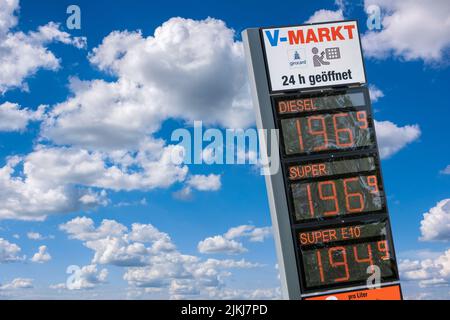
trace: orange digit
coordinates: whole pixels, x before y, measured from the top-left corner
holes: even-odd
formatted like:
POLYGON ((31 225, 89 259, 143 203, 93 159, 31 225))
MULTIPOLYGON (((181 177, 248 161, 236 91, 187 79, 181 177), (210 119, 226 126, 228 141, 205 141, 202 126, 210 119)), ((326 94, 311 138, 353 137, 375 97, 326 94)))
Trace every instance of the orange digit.
POLYGON ((302 134, 300 118, 296 120, 296 125, 297 131, 299 142, 300 151, 304 151, 304 147, 302 134))
POLYGON ((335 137, 337 146, 342 147, 349 147, 353 146, 354 142, 353 136, 352 132, 350 128, 338 128, 337 118, 338 119, 339 118, 348 117, 350 115, 347 113, 338 113, 340 114, 335 114, 333 117, 333 121, 335 132, 335 137), (345 143, 340 142, 340 134, 342 133, 346 133, 348 138, 349 142, 345 143))
POLYGON ((389 250, 387 240, 381 240, 383 241, 378 241, 377 245, 378 249, 378 251, 385 254, 384 256, 380 257, 383 260, 389 260, 390 258, 389 250))
POLYGON ((317 250, 316 253, 317 258, 318 262, 320 277, 321 282, 323 283, 324 281, 324 273, 322 261, 321 254, 319 250, 317 250))
POLYGON ((374 263, 373 258, 371 245, 369 244, 367 244, 367 249, 368 257, 366 258, 362 258, 360 259, 358 255, 358 251, 357 246, 353 246, 353 251, 355 259, 356 262, 361 263, 368 263, 369 267, 370 265, 371 267, 372 272, 374 272, 374 268, 373 267, 374 263))
POLYGON ((339 207, 337 197, 335 182, 333 181, 323 181, 325 182, 320 182, 318 183, 318 187, 319 195, 320 199, 325 201, 330 200, 334 201, 334 210, 323 212, 324 216, 329 216, 336 215, 339 211, 339 207), (325 186, 326 185, 331 185, 332 193, 332 195, 324 196, 323 193, 323 186, 325 186))
POLYGON ((362 194, 357 192, 349 193, 348 188, 348 183, 356 181, 360 179, 357 177, 353 178, 349 178, 343 180, 346 205, 347 210, 351 213, 360 212, 362 212, 364 208, 364 199, 362 194), (353 208, 351 207, 350 202, 350 198, 357 198, 359 201, 359 207, 353 208))
POLYGON ((322 136, 324 141, 323 145, 314 147, 314 150, 317 151, 326 149, 328 145, 328 140, 326 128, 325 120, 323 116, 312 116, 308 118, 308 128, 309 134, 316 136, 322 136), (314 121, 317 120, 321 123, 321 130, 313 130, 313 121, 314 121))
POLYGON ((376 194, 379 193, 378 183, 377 178, 375 175, 372 175, 367 177, 367 183, 370 187, 374 188, 369 192, 376 194))
POLYGON ((341 247, 334 247, 329 249, 328 251, 329 261, 331 266, 335 268, 343 266, 345 271, 345 277, 338 278, 334 279, 335 282, 339 282, 346 281, 350 278, 349 273, 346 250, 345 248, 340 246, 341 247), (343 259, 344 260, 340 261, 335 262, 334 259, 333 255, 335 251, 341 251, 343 259))
POLYGON ((310 184, 307 184, 306 186, 307 190, 307 194, 308 198, 310 213, 312 219, 314 216, 314 208, 313 201, 311 193, 311 189, 310 184))
POLYGON ((367 115, 366 111, 360 111, 356 113, 357 117, 357 120, 360 122, 362 122, 362 126, 360 123, 359 127, 362 129, 366 129, 368 128, 368 124, 367 115))

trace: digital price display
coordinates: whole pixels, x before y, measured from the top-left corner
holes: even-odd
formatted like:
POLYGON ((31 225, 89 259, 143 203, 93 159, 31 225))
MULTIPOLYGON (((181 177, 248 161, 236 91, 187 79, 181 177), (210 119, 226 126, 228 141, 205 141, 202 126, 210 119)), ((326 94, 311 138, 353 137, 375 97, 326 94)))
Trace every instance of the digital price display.
POLYGON ((316 230, 296 232, 303 268, 303 279, 307 289, 317 289, 322 287, 341 286, 352 283, 365 282, 371 273, 378 272, 382 281, 387 281, 397 277, 397 271, 391 248, 391 244, 387 237, 388 232, 386 220, 373 223, 348 225, 335 228, 327 228, 316 230))
POLYGON ((285 119, 281 120, 281 128, 284 140, 285 152, 288 155, 317 152, 321 151, 355 149, 356 148, 370 146, 374 144, 372 137, 372 129, 369 125, 367 110, 352 112, 344 112, 314 115, 304 117, 285 119))
POLYGON ((376 163, 375 156, 341 160, 317 161, 313 163, 308 163, 296 164, 288 166, 289 180, 293 182, 290 186, 294 209, 295 222, 313 219, 332 218, 336 216, 369 212, 374 212, 382 210, 384 206, 382 186, 376 173, 376 163), (334 176, 345 176, 345 178, 326 178, 334 176))
POLYGON ((340 215, 377 211, 383 209, 382 195, 376 175, 355 176, 343 179, 327 180, 318 182, 300 183, 291 185, 295 212, 295 216, 297 221, 317 218, 332 217, 340 215))

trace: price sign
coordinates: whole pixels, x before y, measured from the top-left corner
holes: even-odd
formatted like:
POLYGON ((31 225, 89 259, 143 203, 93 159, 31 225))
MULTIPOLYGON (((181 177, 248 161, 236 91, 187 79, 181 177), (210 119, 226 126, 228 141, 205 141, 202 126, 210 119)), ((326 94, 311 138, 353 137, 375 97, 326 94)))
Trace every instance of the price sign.
POLYGON ((394 279, 397 271, 391 250, 391 244, 386 236, 388 231, 386 220, 363 224, 352 224, 336 227, 302 231, 297 231, 297 238, 301 253, 303 275, 306 288, 310 290, 325 287, 341 286, 345 284, 358 283, 367 279, 368 274, 372 273, 376 267, 380 273, 381 279, 390 280, 394 279))
MULTIPOLYGON (((401 292, 384 186, 382 177, 374 123, 361 52, 356 21, 341 22, 274 28, 247 29, 243 34, 250 72, 258 129, 278 129, 280 170, 266 177, 266 181, 280 266, 280 275, 284 297, 295 299, 401 299, 401 292), (381 288, 373 291, 370 283, 374 278, 381 288)), ((265 146, 262 150, 267 150, 268 141, 261 139, 265 146)))

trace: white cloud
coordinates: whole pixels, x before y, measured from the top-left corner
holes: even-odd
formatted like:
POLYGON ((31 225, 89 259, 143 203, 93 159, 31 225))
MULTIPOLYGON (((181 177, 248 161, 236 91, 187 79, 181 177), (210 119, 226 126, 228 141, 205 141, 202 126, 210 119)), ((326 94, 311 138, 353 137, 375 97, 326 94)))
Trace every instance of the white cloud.
POLYGON ((42 240, 46 238, 39 233, 37 232, 28 232, 27 235, 28 239, 33 240, 42 240))
POLYGON ((380 154, 382 158, 388 158, 399 151, 403 148, 408 144, 418 139, 421 135, 421 131, 418 125, 408 125, 401 127, 398 126, 394 123, 389 121, 375 121, 375 125, 379 146, 380 154))
POLYGON ((119 266, 142 266, 148 264, 150 255, 154 253, 171 251, 176 248, 171 241, 170 237, 165 233, 158 231, 154 226, 134 223, 130 232, 127 227, 113 220, 103 220, 100 226, 96 229, 92 219, 84 217, 77 217, 64 224, 60 225, 60 229, 68 233, 69 237, 75 239, 85 241, 84 245, 95 252, 92 262, 94 264, 109 264, 119 266), (148 242, 152 246, 145 246, 148 242))
POLYGON ((34 254, 32 258, 31 259, 32 262, 39 263, 43 263, 47 262, 51 260, 51 256, 47 251, 47 246, 43 245, 41 247, 40 245, 38 252, 34 254))
POLYGON ((239 226, 230 228, 225 234, 206 238, 198 243, 198 249, 200 253, 217 254, 238 254, 246 252, 247 250, 242 243, 235 240, 245 238, 252 242, 263 242, 267 238, 272 235, 272 227, 264 227, 258 228, 252 225, 241 225, 239 226))
POLYGON ((313 14, 305 23, 327 22, 344 20, 345 2, 344 0, 335 0, 334 2, 338 9, 333 11, 333 10, 322 9, 320 10, 315 11, 313 14))
POLYGON ((421 288, 441 286, 448 286, 450 279, 450 250, 447 250, 433 259, 431 258, 420 260, 400 260, 399 267, 399 272, 400 270, 402 280, 417 282, 421 288))
POLYGON ((330 22, 328 21, 339 21, 344 20, 344 14, 342 9, 337 10, 335 11, 323 9, 314 12, 314 14, 304 23, 330 22))
MULTIPOLYGON (((115 158, 116 154, 112 155, 73 148, 40 148, 27 156, 27 161, 24 165, 24 171, 32 179, 37 181, 42 185, 54 184, 58 185, 75 184, 91 187, 119 190, 151 189, 159 187, 168 187, 176 182, 183 181, 188 171, 187 167, 172 164, 171 157, 173 151, 180 147, 171 145, 164 148, 162 141, 147 141, 141 145, 139 152, 135 156, 132 163, 127 165, 121 163, 120 159, 115 158), (133 171, 128 166, 132 164, 139 169, 133 171), (107 166, 106 162, 112 164, 107 166)), ((122 156, 126 156, 126 151, 122 156)))
POLYGON ((188 121, 202 119, 205 123, 236 127, 248 126, 255 122, 249 92, 242 43, 234 40, 234 31, 226 27, 225 22, 209 18, 201 21, 178 18, 172 18, 156 29, 154 36, 144 37, 138 32, 113 32, 105 38, 100 46, 94 49, 89 60, 101 70, 112 74, 119 79, 115 82, 107 82, 102 80, 82 81, 74 79, 71 83, 72 97, 54 108, 48 120, 44 123, 42 135, 58 144, 70 144, 90 149, 112 150, 128 148, 135 151, 143 139, 159 130, 162 121, 169 118, 179 118, 188 121))
POLYGON ((449 165, 441 171, 441 174, 450 175, 450 165, 449 165))
POLYGON ((96 265, 88 265, 80 268, 76 270, 70 279, 66 284, 67 285, 61 284, 53 285, 52 288, 55 289, 60 289, 65 288, 69 290, 79 290, 92 289, 96 287, 100 284, 103 284, 107 282, 108 270, 104 268, 100 270, 98 270, 96 265))
POLYGON ((64 231, 68 234, 71 239, 75 239, 84 241, 91 240, 97 240, 102 238, 113 237, 119 237, 123 235, 127 230, 125 226, 119 223, 114 220, 103 220, 101 224, 98 228, 95 228, 93 220, 89 218, 85 217, 77 217, 59 226, 60 230, 64 231))
POLYGON ((2 238, 0 238, 0 263, 5 263, 21 261, 23 260, 23 257, 19 256, 21 249, 19 246, 6 240, 2 238))
POLYGON ((421 236, 420 240, 425 241, 450 241, 450 199, 444 199, 436 204, 436 206, 432 208, 426 213, 424 213, 420 228, 421 232, 421 236))
POLYGON ((225 238, 230 239, 240 238, 247 237, 252 242, 262 242, 266 238, 272 235, 272 227, 266 227, 258 228, 254 226, 250 225, 242 225, 236 227, 230 228, 224 235, 225 238))
POLYGON ((378 88, 374 85, 369 85, 369 92, 370 98, 372 102, 377 102, 380 98, 384 97, 384 93, 378 88))
POLYGON ((18 104, 7 102, 0 105, 0 131, 23 131, 27 126, 30 121, 42 120, 43 116, 46 106, 39 106, 36 111, 32 111, 26 108, 21 108, 18 104))
MULTIPOLYGON (((55 167, 47 167, 45 162, 39 162, 39 157, 33 152, 24 159, 17 157, 12 157, 8 159, 6 165, 0 168, 0 204, 0 219, 39 220, 43 220, 50 214, 59 214, 78 210, 82 208, 88 209, 96 205, 91 203, 87 205, 81 201, 81 198, 87 194, 96 194, 92 190, 78 187, 69 183, 72 181, 64 181, 65 175, 58 176, 58 173, 64 172, 70 176, 72 174, 65 168, 60 167, 61 172, 55 167), (23 174, 18 174, 16 167, 23 162, 23 174)), ((103 197, 98 193, 99 204, 104 203, 103 197)), ((65 162, 62 156, 59 160, 60 165, 65 162)))
POLYGON ((16 278, 11 281, 11 282, 4 285, 0 285, 0 290, 10 290, 25 289, 29 289, 33 288, 33 281, 32 279, 24 278, 16 278))
POLYGON ((11 89, 19 87, 23 89, 27 89, 26 83, 24 83, 25 78, 33 75, 40 69, 57 70, 60 64, 59 60, 52 52, 48 50, 47 45, 53 42, 59 42, 72 45, 80 48, 86 44, 78 38, 72 38, 70 34, 61 31, 59 25, 52 22, 38 28, 38 31, 31 31, 27 33, 11 31, 11 28, 17 25, 18 20, 15 14, 19 7, 19 2, 16 0, 0 0, 0 95, 11 89))
POLYGON ((397 57, 407 60, 413 60, 420 59, 426 62, 437 62, 444 58, 450 45, 450 2, 446 0, 425 1, 415 0, 365 0, 365 8, 371 5, 376 5, 381 8, 382 16, 382 29, 370 31, 363 35, 362 40, 364 49, 366 56, 377 58, 385 58, 392 54, 397 57))
MULTIPOLYGON (((223 278, 231 276, 230 269, 244 269, 260 267, 262 265, 255 263, 251 263, 243 259, 239 260, 225 259, 226 260, 211 259, 203 260, 195 256, 182 254, 175 247, 168 234, 160 231, 150 224, 143 224, 135 223, 129 228, 113 220, 105 220, 96 228, 91 218, 78 217, 60 226, 61 230, 67 232, 70 238, 84 241, 84 245, 94 251, 94 256, 91 264, 113 265, 126 268, 123 278, 134 288, 141 288, 147 293, 162 289, 173 298, 183 295, 209 296, 209 288, 224 286, 223 278)), ((61 289, 61 285, 56 285, 54 289, 61 289)))
POLYGON ((193 175, 189 177, 187 181, 187 185, 195 189, 202 191, 216 191, 220 189, 221 185, 221 176, 219 175, 212 174, 208 175, 193 175))
POLYGON ((140 146, 140 150, 129 159, 126 151, 120 153, 107 154, 72 148, 37 146, 34 151, 23 158, 17 157, 10 158, 5 166, 0 169, 0 185, 1 189, 0 198, 2 204, 0 208, 0 219, 43 220, 50 214, 57 214, 91 208, 108 204, 107 194, 105 190, 96 191, 95 189, 130 190, 145 190, 168 187, 174 183, 183 181, 187 175, 188 167, 175 165, 171 162, 171 155, 179 146, 163 146, 162 141, 147 141, 140 146), (20 163, 24 164, 22 172, 18 173, 16 169, 20 163))
POLYGON ((223 237, 223 236, 218 235, 213 237, 209 237, 203 240, 198 243, 198 249, 200 253, 215 254, 219 253, 232 254, 237 254, 246 252, 247 250, 242 244, 234 240, 230 240, 223 237))
POLYGON ((183 188, 177 191, 172 193, 172 196, 176 199, 185 201, 187 200, 191 200, 193 196, 193 190, 206 191, 218 191, 221 187, 221 175, 210 174, 208 175, 192 175, 188 177, 183 188))
POLYGON ((19 9, 19 0, 1 0, 0 3, 0 35, 4 35, 8 30, 16 25, 18 21, 17 17, 14 13, 15 11, 19 9))
POLYGON ((176 199, 180 200, 184 200, 184 201, 192 199, 192 188, 188 186, 185 187, 173 193, 172 196, 176 199))
POLYGON ((256 228, 252 230, 248 236, 249 237, 249 241, 254 242, 263 242, 265 238, 270 237, 272 234, 272 228, 270 227, 264 227, 262 228, 256 228))

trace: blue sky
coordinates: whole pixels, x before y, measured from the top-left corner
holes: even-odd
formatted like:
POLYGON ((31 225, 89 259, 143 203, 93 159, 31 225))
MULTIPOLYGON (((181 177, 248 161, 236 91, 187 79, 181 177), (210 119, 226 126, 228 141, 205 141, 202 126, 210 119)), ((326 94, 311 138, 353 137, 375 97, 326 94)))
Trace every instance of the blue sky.
POLYGON ((448 122, 450 111, 447 93, 450 80, 448 53, 450 33, 438 22, 450 18, 450 6, 443 0, 426 7, 403 4, 409 1, 368 1, 349 4, 344 1, 283 1, 276 3, 261 1, 222 2, 186 1, 158 2, 130 1, 76 1, 81 9, 81 30, 68 30, 66 9, 72 1, 19 1, 0 0, 0 51, 3 67, 0 79, 0 204, 0 297, 5 298, 225 298, 278 298, 279 294, 274 244, 269 231, 270 222, 264 180, 253 165, 201 165, 175 166, 164 160, 164 152, 170 152, 170 134, 178 127, 192 128, 192 120, 202 120, 207 127, 254 127, 240 33, 247 27, 299 24, 304 22, 344 18, 357 19, 363 36, 366 71, 371 90, 383 160, 382 165, 397 253, 401 260, 404 295, 409 298, 449 298, 450 238, 450 156, 448 122), (383 25, 381 30, 367 30, 365 8, 372 4, 380 5, 383 25), (414 20, 415 12, 425 12, 436 17, 425 32, 414 20), (72 264, 80 267, 79 279, 68 288, 66 270, 72 264), (80 46, 79 37, 85 37, 87 44, 80 46))

